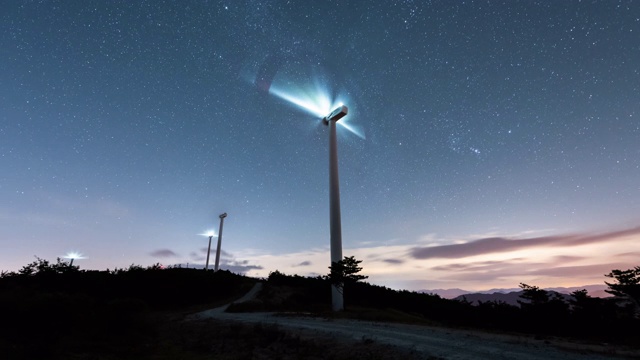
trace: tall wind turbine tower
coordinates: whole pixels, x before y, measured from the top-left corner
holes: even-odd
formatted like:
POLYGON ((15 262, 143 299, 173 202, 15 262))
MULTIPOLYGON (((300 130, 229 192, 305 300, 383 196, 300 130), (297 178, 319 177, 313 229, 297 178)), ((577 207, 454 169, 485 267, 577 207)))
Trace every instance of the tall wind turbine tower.
MULTIPOLYGON (((340 198, 338 164, 338 151, 337 146, 336 123, 349 112, 346 105, 341 105, 333 110, 330 114, 323 118, 323 122, 329 127, 329 175, 330 197, 330 243, 331 263, 336 263, 342 260, 342 246, 341 223, 340 198)), ((332 285, 332 309, 335 311, 340 311, 344 309, 343 290, 336 285, 332 285)))

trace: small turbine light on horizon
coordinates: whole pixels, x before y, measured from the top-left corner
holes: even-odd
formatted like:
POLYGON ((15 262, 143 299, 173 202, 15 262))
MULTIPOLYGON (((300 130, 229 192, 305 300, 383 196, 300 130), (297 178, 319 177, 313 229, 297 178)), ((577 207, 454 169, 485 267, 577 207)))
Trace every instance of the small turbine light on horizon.
POLYGON ((217 237, 217 236, 214 230, 208 230, 207 232, 199 234, 199 235, 209 237, 217 237))
POLYGON ((64 255, 63 258, 71 260, 69 266, 73 265, 73 261, 76 259, 87 259, 81 253, 73 251, 71 251, 64 255))

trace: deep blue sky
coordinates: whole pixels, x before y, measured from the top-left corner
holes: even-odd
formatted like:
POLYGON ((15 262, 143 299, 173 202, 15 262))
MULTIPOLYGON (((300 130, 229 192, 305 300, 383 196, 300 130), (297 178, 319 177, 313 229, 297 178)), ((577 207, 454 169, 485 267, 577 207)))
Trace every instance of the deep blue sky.
POLYGON ((342 128, 339 143, 344 253, 362 258, 373 282, 403 288, 454 287, 481 288, 519 283, 505 273, 542 285, 599 282, 608 268, 637 265, 640 211, 640 5, 637 1, 114 1, 2 1, 0 19, 0 270, 16 270, 38 256, 52 260, 74 249, 88 257, 76 263, 87 269, 157 263, 203 264, 207 238, 197 235, 218 226, 218 214, 228 212, 223 235, 224 266, 263 276, 276 269, 302 274, 325 273, 329 262, 327 131, 314 115, 272 94, 275 89, 294 97, 322 95, 312 85, 321 83, 330 97, 351 107, 346 120, 363 134, 361 138, 342 128), (604 234, 599 241, 574 243, 530 242, 522 254, 493 248, 457 258, 423 256, 422 247, 485 243, 479 239, 494 237, 508 242, 564 238, 604 234), (466 276, 450 266, 463 263, 482 277, 466 276), (560 269, 529 277, 540 269, 560 269))

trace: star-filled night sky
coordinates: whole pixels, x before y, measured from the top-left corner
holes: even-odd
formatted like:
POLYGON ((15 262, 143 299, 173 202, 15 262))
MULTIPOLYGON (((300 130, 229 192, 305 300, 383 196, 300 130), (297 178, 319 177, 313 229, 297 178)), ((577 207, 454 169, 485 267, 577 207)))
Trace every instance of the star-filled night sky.
POLYGON ((640 5, 637 1, 191 1, 24 1, 3 1, 0 18, 0 269, 14 271, 39 257, 51 260, 77 250, 86 258, 74 261, 83 269, 101 269, 158 263, 204 266, 209 230, 219 231, 219 213, 228 212, 223 231, 222 268, 261 277, 274 270, 302 275, 327 274, 329 263, 328 130, 319 119, 341 101, 350 108, 338 129, 344 255, 360 258, 371 283, 406 289, 515 287, 520 281, 540 286, 570 286, 603 282, 610 269, 636 267, 640 254, 640 5))

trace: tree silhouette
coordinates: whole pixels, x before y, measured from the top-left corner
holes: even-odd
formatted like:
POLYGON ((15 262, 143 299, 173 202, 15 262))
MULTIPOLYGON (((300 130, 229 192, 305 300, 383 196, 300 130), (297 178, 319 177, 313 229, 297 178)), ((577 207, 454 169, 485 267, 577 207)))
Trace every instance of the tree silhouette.
POLYGON ((363 268, 359 266, 362 260, 356 260, 354 256, 348 257, 345 256, 344 259, 337 262, 332 262, 332 265, 329 267, 330 273, 324 277, 329 280, 332 285, 335 285, 342 293, 344 290, 344 286, 348 284, 352 284, 368 278, 368 276, 358 274, 363 268))
POLYGON ((613 295, 627 299, 635 303, 636 308, 640 307, 640 266, 636 266, 635 268, 626 270, 613 270, 608 274, 604 275, 607 277, 612 278, 617 282, 614 283, 604 282, 610 288, 605 291, 613 295))
POLYGON ((519 286, 523 292, 519 297, 525 300, 529 301, 525 302, 518 300, 518 302, 521 306, 525 305, 539 305, 544 304, 549 302, 549 293, 546 291, 536 286, 532 286, 524 283, 520 283, 519 286))
POLYGON ((520 286, 523 292, 520 296, 523 299, 528 301, 518 301, 521 307, 523 316, 525 317, 526 321, 534 332, 543 333, 553 333, 560 334, 565 330, 569 313, 569 306, 560 294, 543 290, 536 286, 531 286, 520 282, 520 286), (552 326, 549 324, 556 324, 552 326))
POLYGON ((52 263, 47 260, 40 258, 36 256, 36 260, 22 267, 17 273, 11 272, 3 272, 1 277, 17 276, 15 275, 32 276, 38 274, 63 274, 72 272, 76 272, 80 269, 78 266, 70 265, 70 263, 65 261, 58 257, 56 263, 52 263))

